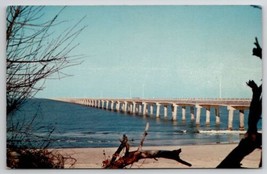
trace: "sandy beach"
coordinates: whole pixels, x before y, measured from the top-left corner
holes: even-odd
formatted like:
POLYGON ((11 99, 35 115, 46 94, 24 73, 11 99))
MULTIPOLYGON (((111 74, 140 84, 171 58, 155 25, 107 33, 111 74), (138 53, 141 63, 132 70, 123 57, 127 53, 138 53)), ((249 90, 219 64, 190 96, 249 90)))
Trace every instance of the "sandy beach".
MULTIPOLYGON (((192 166, 188 167, 177 162, 172 160, 162 158, 158 158, 158 160, 152 159, 144 159, 140 160, 132 166, 128 166, 128 168, 215 168, 238 144, 218 144, 216 145, 197 145, 175 146, 167 146, 147 147, 143 147, 143 150, 173 150, 181 148, 182 150, 180 157, 184 160, 192 164, 192 166)), ((102 162, 105 158, 103 154, 104 150, 106 154, 106 157, 110 157, 115 152, 117 148, 68 148, 64 149, 55 149, 63 154, 67 154, 72 156, 77 160, 75 164, 72 168, 102 168, 102 162)), ((261 154, 261 150, 256 150, 245 158, 242 162, 242 167, 251 168, 258 168, 259 163, 261 154)), ((131 147, 130 151, 136 150, 136 147, 131 147)), ((67 169, 70 165, 66 162, 65 166, 67 169)))

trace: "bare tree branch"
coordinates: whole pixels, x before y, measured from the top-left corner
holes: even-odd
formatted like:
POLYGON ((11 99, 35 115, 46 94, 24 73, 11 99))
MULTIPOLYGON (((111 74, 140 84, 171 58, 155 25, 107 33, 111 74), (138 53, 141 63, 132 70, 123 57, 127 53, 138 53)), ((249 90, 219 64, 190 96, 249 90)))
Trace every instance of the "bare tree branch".
POLYGON ((7 115, 18 108, 26 99, 34 96, 38 91, 43 89, 43 85, 46 79, 56 73, 58 74, 58 78, 64 77, 65 74, 61 72, 62 69, 79 64, 81 61, 75 56, 71 56, 70 53, 80 44, 74 44, 74 41, 80 33, 84 30, 85 26, 78 28, 83 18, 77 22, 74 26, 67 28, 57 36, 51 31, 52 28, 60 24, 57 20, 64 8, 64 6, 52 19, 44 21, 42 18, 44 14, 43 9, 46 7, 40 6, 8 6, 6 12, 7 12, 6 19, 6 54, 7 74, 6 78, 7 110, 7 115))
MULTIPOLYGON (((252 90, 252 99, 250 105, 248 119, 248 129, 246 133, 244 138, 243 138, 235 149, 231 152, 228 155, 217 167, 218 168, 240 168, 241 166, 241 162, 244 158, 244 157, 248 155, 256 149, 261 149, 262 147, 262 134, 258 133, 257 130, 257 126, 258 122, 261 118, 262 112, 262 85, 258 86, 253 80, 248 80, 247 84, 252 90)), ((257 56, 261 58, 261 48, 258 42, 257 38, 256 37, 256 42, 254 43, 257 47, 253 49, 253 55, 257 56)), ((259 167, 261 167, 262 163, 262 161, 259 162, 259 167)))
POLYGON ((262 49, 258 42, 257 36, 255 39, 255 43, 254 43, 256 47, 257 48, 253 48, 253 55, 259 57, 261 60, 262 58, 262 49))
POLYGON ((141 151, 145 138, 146 137, 148 133, 147 132, 149 128, 149 124, 147 121, 146 125, 143 135, 143 137, 140 142, 140 144, 137 150, 137 151, 141 151))

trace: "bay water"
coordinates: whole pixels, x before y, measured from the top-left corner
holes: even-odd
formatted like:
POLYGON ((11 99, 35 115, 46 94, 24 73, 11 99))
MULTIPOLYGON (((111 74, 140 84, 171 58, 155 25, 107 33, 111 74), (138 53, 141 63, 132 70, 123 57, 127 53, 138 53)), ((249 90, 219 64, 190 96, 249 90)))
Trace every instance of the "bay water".
MULTIPOLYGON (((168 107, 168 118, 155 118, 155 116, 147 116, 133 115, 106 110, 80 105, 45 99, 30 99, 17 111, 7 117, 7 129, 12 130, 7 132, 7 139, 11 139, 18 142, 20 141, 19 136, 15 136, 10 133, 15 131, 16 127, 23 126, 28 128, 23 131, 38 137, 44 137, 49 135, 49 139, 42 139, 42 141, 49 141, 49 148, 67 148, 90 147, 118 147, 121 139, 124 133, 128 138, 131 146, 138 146, 143 135, 146 124, 149 123, 148 134, 143 146, 153 146, 168 145, 177 146, 181 145, 204 144, 231 143, 239 142, 242 137, 244 132, 239 132, 239 112, 235 111, 234 115, 233 130, 231 131, 227 130, 228 118, 228 112, 226 107, 220 107, 220 111, 221 125, 215 125, 215 111, 211 108, 211 123, 207 126, 205 123, 205 109, 202 109, 201 116, 201 124, 197 127, 195 122, 190 120, 190 108, 186 108, 186 121, 181 121, 182 112, 179 107, 178 112, 177 121, 171 121, 171 109, 168 107)), ((36 147, 41 143, 34 143, 35 139, 30 138, 23 139, 25 145, 36 147)), ((248 111, 245 111, 245 129, 247 129, 247 123, 248 111)), ((261 129, 261 120, 258 127, 261 129)), ((161 115, 164 112, 162 107, 161 115)))

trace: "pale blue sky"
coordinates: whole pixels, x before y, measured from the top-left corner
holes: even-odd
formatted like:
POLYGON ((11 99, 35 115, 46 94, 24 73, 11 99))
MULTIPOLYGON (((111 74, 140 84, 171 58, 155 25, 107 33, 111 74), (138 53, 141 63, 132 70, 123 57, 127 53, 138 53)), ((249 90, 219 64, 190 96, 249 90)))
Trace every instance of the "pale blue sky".
MULTIPOLYGON (((68 68, 63 71, 74 76, 58 80, 46 80, 45 89, 39 92, 36 97, 52 98, 57 97, 104 97, 121 98, 138 97, 153 98, 208 97, 220 97, 220 85, 222 97, 251 97, 251 92, 245 82, 253 78, 257 83, 261 83, 262 73, 262 61, 251 54, 255 37, 259 37, 259 42, 262 43, 262 25, 261 10, 248 6, 89 6, 85 7, 79 6, 74 7, 68 6, 58 20, 68 20, 68 22, 54 30, 59 33, 64 27, 72 25, 85 15, 86 17, 82 24, 88 26, 75 41, 81 44, 71 53, 85 55, 84 62, 80 65, 68 68)), ((55 7, 46 7, 45 15, 52 16, 61 8, 55 7)))

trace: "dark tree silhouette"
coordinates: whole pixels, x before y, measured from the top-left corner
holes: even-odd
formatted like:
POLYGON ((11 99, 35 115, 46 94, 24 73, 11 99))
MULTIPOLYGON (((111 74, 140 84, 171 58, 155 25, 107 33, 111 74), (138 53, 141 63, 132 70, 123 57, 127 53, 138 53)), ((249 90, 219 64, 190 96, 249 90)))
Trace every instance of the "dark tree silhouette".
POLYGON ((255 38, 255 43, 254 43, 256 47, 254 48, 253 49, 253 55, 259 57, 261 60, 262 58, 262 49, 258 42, 258 40, 259 39, 255 38))
MULTIPOLYGON (((63 12, 63 7, 51 20, 43 18, 45 15, 43 9, 46 7, 38 6, 8 6, 6 10, 6 78, 7 112, 7 116, 11 115, 12 112, 17 110, 27 99, 33 97, 36 93, 42 89, 45 81, 48 77, 59 78, 66 76, 61 70, 67 67, 82 63, 79 56, 71 55, 71 51, 79 45, 74 43, 75 40, 85 27, 78 27, 83 18, 73 26, 67 28, 58 35, 57 35, 50 30, 64 21, 58 22, 58 16, 63 12)), ((47 128, 47 135, 43 137, 34 134, 30 131, 34 126, 35 116, 29 123, 21 122, 12 123, 9 128, 7 124, 7 166, 11 168, 63 168, 66 160, 76 161, 72 157, 62 155, 56 152, 51 152, 46 149, 50 141, 50 136, 54 129, 47 128), (35 140, 40 147, 28 149, 23 143, 30 139, 35 140)), ((10 122, 12 122, 12 116, 7 118, 11 118, 10 122)))
POLYGON ((78 44, 73 43, 74 40, 85 27, 77 28, 77 26, 82 20, 78 21, 73 27, 68 28, 56 37, 51 30, 54 26, 61 24, 63 22, 57 22, 57 18, 64 8, 57 13, 52 19, 44 21, 43 16, 44 16, 43 7, 39 6, 8 6, 6 10, 6 64, 7 68, 6 71, 6 84, 7 106, 7 115, 18 108, 26 99, 34 96, 38 91, 42 89, 45 79, 56 73, 57 73, 57 78, 61 78, 65 75, 60 71, 64 68, 80 63, 76 56, 71 56, 70 53, 78 44))
MULTIPOLYGON (((249 155, 252 152, 257 148, 260 149, 262 148, 262 134, 257 132, 257 126, 258 122, 261 118, 262 112, 262 85, 258 86, 253 80, 248 80, 247 84, 252 90, 253 96, 252 94, 252 99, 250 104, 250 108, 248 118, 248 129, 246 133, 244 138, 242 139, 238 145, 217 167, 218 168, 240 168, 241 166, 241 162, 245 156, 249 155)), ((258 42, 257 37, 256 40, 255 44, 256 48, 253 48, 253 55, 254 55, 262 59, 262 50, 258 42)), ((259 163, 259 167, 263 166, 262 165, 262 159, 259 163)))

